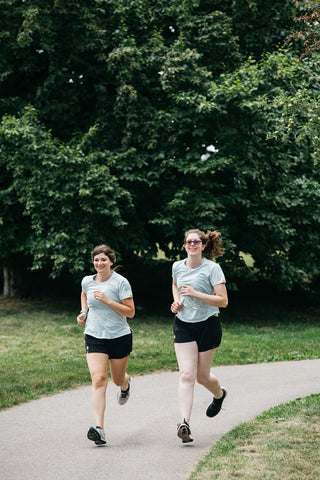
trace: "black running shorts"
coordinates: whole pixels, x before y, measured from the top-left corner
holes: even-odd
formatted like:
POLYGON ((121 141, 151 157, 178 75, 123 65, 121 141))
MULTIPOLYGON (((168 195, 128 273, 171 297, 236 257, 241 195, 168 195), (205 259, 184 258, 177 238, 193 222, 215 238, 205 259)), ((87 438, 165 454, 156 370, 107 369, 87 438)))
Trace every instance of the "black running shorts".
POLYGON ((120 359, 125 357, 129 355, 132 350, 132 333, 116 338, 112 339, 102 339, 91 336, 86 334, 85 339, 86 353, 103 353, 109 356, 109 359, 120 359))
POLYGON ((202 352, 216 348, 220 345, 222 337, 222 332, 220 320, 217 316, 211 316, 206 320, 201 322, 191 323, 181 321, 176 315, 175 317, 173 328, 174 336, 174 343, 184 343, 196 341, 199 352, 202 352))

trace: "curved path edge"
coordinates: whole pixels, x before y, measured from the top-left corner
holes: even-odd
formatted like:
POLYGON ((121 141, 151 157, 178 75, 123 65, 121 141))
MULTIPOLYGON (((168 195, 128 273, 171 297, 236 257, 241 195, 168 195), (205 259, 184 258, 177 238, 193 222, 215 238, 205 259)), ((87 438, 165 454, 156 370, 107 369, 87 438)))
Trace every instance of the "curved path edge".
POLYGON ((0 455, 1 473, 6 480, 22 479, 28 480, 86 480, 93 477, 114 480, 176 480, 184 478, 201 455, 221 436, 235 426, 251 419, 271 407, 320 392, 320 359, 235 366, 222 366, 213 368, 221 383, 229 391, 222 410, 217 417, 210 419, 204 415, 212 396, 202 387, 196 384, 191 426, 194 443, 183 445, 176 435, 176 425, 179 420, 177 397, 178 373, 164 373, 132 378, 131 398, 125 406, 119 406, 116 401, 117 388, 110 382, 107 393, 106 429, 107 447, 97 447, 86 438, 86 433, 93 421, 91 405, 91 387, 81 388, 31 402, 0 413, 0 455))

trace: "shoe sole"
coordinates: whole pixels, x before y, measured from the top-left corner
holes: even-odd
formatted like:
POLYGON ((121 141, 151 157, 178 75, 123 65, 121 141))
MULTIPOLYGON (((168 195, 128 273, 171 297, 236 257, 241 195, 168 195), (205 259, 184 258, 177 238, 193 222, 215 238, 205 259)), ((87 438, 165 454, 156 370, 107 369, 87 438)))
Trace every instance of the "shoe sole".
POLYGON ((129 400, 130 394, 130 393, 124 398, 121 397, 121 393, 118 393, 118 397, 117 400, 119 405, 124 405, 129 400))
POLYGON ((92 441, 94 441, 96 445, 105 445, 106 443, 106 441, 102 440, 100 435, 99 434, 95 429, 91 427, 88 432, 87 434, 87 438, 92 441))
POLYGON ((193 441, 193 439, 191 436, 189 431, 188 430, 187 426, 183 425, 181 426, 180 426, 177 433, 179 438, 181 439, 183 443, 189 443, 193 441))

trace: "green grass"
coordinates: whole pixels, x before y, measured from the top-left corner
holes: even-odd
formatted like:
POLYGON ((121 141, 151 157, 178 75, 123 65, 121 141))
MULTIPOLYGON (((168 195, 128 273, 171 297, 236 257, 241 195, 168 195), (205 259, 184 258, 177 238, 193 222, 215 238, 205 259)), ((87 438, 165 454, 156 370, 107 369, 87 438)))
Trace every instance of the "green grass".
POLYGON ((303 319, 296 317, 295 319, 283 318, 274 324, 259 325, 241 324, 236 323, 224 324, 223 342, 220 350, 218 354, 218 360, 224 365, 228 365, 282 361, 320 358, 320 324, 308 319, 303 319))
POLYGON ((188 476, 188 480, 232 480, 236 479, 253 480, 299 480, 303 479, 316 480, 320 478, 319 450, 318 450, 320 434, 320 395, 311 395, 311 396, 273 408, 247 423, 241 424, 223 436, 197 464, 192 473, 188 476))
MULTIPOLYGON (((79 306, 12 300, 0 299, 0 410, 50 394, 91 384, 86 362, 82 328, 75 324, 79 306)), ((313 480, 320 478, 318 462, 319 414, 319 395, 278 407, 261 415, 251 422, 239 426, 220 439, 197 465, 188 480, 226 479, 262 480, 299 480, 304 477, 313 480)), ((301 313, 282 308, 256 304, 250 308, 229 309, 222 315, 223 331, 223 341, 216 355, 214 365, 225 365, 320 358, 320 335, 319 312, 303 309, 301 313)), ((130 321, 134 337, 134 348, 130 357, 128 370, 131 375, 142 375, 160 371, 176 371, 177 367, 172 338, 172 315, 149 316, 138 312, 135 318, 130 321)))
MULTIPOLYGON (((49 394, 91 383, 85 358, 83 335, 83 328, 76 324, 77 305, 73 307, 47 303, 6 300, 2 298, 0 304, 0 410, 49 394)), ((301 315, 261 308, 260 312, 249 313, 226 313, 223 318, 223 340, 215 359, 215 365, 226 365, 316 358, 320 358, 320 328, 317 314, 301 315)), ((130 322, 134 337, 134 347, 130 357, 128 370, 131 375, 142 375, 160 371, 176 371, 177 367, 172 338, 172 316, 148 316, 139 313, 130 322)))

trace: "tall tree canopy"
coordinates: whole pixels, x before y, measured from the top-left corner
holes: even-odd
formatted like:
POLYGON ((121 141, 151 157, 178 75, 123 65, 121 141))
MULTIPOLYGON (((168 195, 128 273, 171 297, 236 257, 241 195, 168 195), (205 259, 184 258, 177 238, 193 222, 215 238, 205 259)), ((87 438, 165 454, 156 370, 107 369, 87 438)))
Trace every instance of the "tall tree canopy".
POLYGON ((141 254, 145 257, 154 255, 159 247, 172 259, 180 255, 184 230, 191 227, 216 228, 222 232, 227 252, 223 259, 225 271, 235 284, 247 274, 272 278, 284 289, 319 278, 319 171, 317 163, 318 140, 314 134, 318 126, 319 63, 309 56, 298 62, 303 46, 296 41, 280 49, 295 28, 294 16, 301 13, 304 2, 284 1, 224 1, 174 0, 170 2, 137 0, 0 1, 3 13, 0 19, 1 74, 0 79, 1 148, 0 153, 0 195, 3 200, 0 213, 2 261, 10 264, 10 257, 19 249, 31 255, 36 269, 49 265, 54 275, 59 275, 66 268, 74 274, 82 270, 91 247, 98 241, 107 241, 125 258, 141 254), (252 254, 256 269, 249 273, 240 252, 252 254), (25 223, 24 235, 19 235, 17 225, 25 223))

